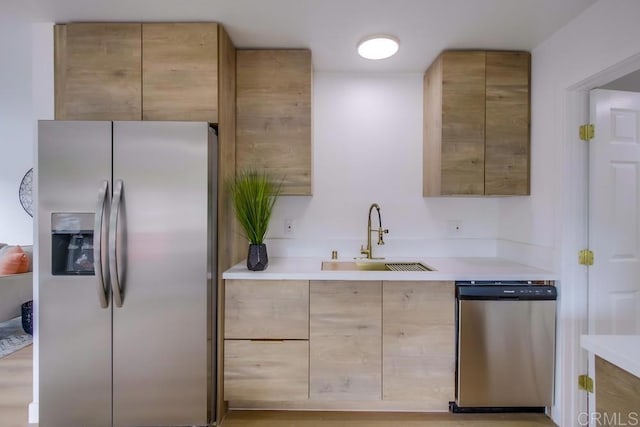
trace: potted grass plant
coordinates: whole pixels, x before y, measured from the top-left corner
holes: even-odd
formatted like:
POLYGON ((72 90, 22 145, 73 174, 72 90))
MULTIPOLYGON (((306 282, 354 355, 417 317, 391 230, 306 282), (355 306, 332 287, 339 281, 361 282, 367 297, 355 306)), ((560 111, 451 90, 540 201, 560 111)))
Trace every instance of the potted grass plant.
POLYGON ((261 271, 267 268, 268 262, 267 250, 264 241, 275 202, 280 192, 281 184, 277 184, 265 173, 251 169, 239 172, 229 187, 237 219, 244 230, 249 243, 247 262, 247 269, 254 271, 261 271))

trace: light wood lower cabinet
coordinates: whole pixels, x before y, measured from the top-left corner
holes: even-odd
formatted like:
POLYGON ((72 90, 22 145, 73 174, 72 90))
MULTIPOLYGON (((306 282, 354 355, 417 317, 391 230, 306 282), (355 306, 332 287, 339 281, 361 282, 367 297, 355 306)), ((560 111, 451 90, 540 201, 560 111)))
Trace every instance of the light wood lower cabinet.
POLYGON ((453 282, 400 282, 384 281, 383 288, 383 399, 393 401, 420 401, 436 410, 446 410, 450 401, 454 400, 455 338, 455 303, 453 282))
POLYGON ((382 303, 381 282, 345 281, 310 281, 310 400, 381 400, 381 338, 382 318, 381 307, 382 303))
POLYGON ((232 407, 282 409, 446 411, 454 396, 455 333, 454 326, 455 299, 453 282, 429 281, 416 282, 398 281, 275 281, 227 280, 225 306, 224 399, 232 401, 232 407))
POLYGON ((290 280, 225 280, 224 345, 224 399, 243 401, 295 401, 308 399, 309 379, 309 282, 290 280))
POLYGON ((595 356, 595 377, 596 411, 593 415, 599 417, 597 425, 602 426, 625 426, 638 425, 640 413, 640 378, 597 356, 595 356))
POLYGON ((309 329, 309 281, 247 280, 225 280, 225 339, 308 339, 309 329))
POLYGON ((226 400, 256 400, 261 401, 304 400, 308 398, 309 377, 308 372, 309 350, 309 344, 307 340, 293 341, 225 340, 225 361, 224 378, 225 386, 224 391, 226 400))

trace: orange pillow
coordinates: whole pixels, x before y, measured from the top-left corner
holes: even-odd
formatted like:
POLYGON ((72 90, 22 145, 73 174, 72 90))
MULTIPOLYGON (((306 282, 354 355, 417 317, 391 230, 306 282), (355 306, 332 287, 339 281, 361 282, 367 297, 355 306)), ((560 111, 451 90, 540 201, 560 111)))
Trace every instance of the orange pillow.
POLYGON ((29 259, 20 246, 15 246, 13 247, 5 248, 0 259, 0 275, 25 273, 28 271, 29 263, 29 259))

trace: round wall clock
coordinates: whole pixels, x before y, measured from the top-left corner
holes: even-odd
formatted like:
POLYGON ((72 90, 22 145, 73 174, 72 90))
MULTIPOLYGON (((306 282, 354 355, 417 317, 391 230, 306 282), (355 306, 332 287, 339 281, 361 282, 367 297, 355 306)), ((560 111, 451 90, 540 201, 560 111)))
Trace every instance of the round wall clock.
POLYGON ((32 196, 33 182, 33 167, 26 172, 26 173, 22 179, 19 189, 19 199, 22 206, 27 213, 33 218, 33 200, 32 196))

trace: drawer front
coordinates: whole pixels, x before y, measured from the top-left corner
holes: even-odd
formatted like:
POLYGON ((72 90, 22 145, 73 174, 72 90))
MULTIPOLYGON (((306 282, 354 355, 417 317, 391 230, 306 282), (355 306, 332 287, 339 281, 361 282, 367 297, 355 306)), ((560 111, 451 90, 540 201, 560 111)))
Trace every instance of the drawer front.
POLYGON ((307 400, 309 384, 309 341, 262 341, 240 340, 225 340, 224 395, 224 400, 280 401, 307 400))
POLYGON ((308 339, 309 333, 309 281, 276 281, 254 280, 225 280, 225 339, 308 339))

